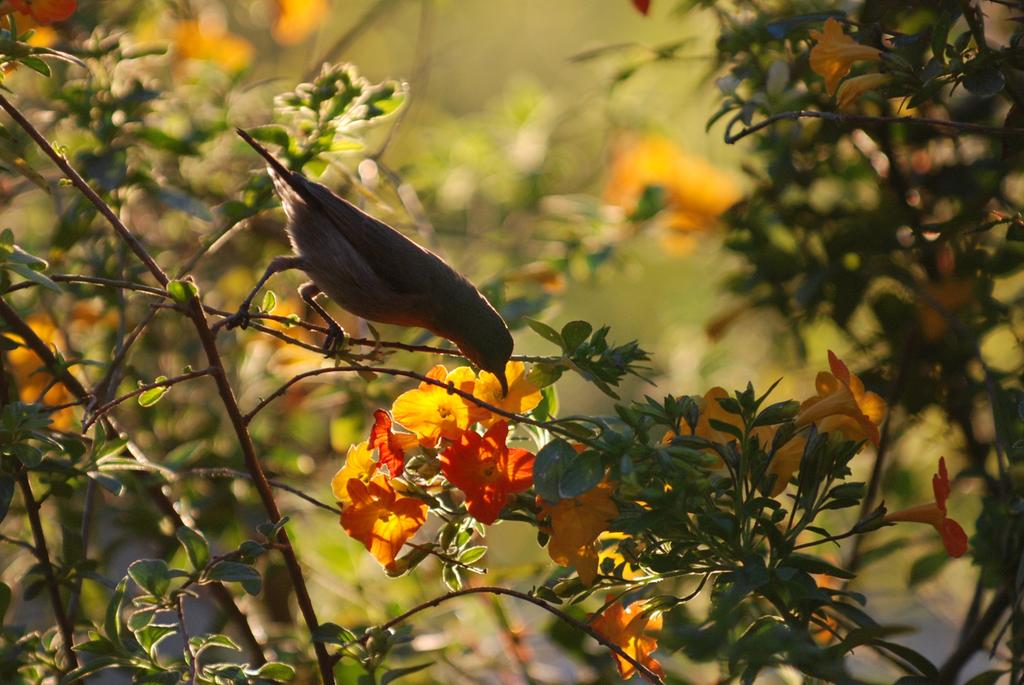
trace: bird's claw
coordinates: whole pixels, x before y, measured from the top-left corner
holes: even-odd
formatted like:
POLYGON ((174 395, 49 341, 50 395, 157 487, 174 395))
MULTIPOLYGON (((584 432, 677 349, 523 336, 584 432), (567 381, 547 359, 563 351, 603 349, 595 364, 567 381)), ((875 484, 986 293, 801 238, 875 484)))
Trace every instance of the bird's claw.
POLYGON ((343 328, 334 321, 328 323, 326 336, 322 345, 321 350, 326 357, 334 357, 345 345, 346 334, 343 328))
POLYGON ((238 327, 244 330, 247 328, 251 320, 251 316, 248 307, 248 303, 233 314, 217 324, 215 328, 219 328, 223 327, 227 330, 231 330, 238 327))

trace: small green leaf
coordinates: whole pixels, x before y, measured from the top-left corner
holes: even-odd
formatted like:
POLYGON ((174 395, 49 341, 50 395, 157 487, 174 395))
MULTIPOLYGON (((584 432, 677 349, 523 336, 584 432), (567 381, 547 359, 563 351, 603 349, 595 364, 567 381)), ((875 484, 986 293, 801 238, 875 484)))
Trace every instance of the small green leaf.
POLYGON ((200 570, 205 566, 209 559, 209 551, 208 544, 205 538, 201 533, 186 526, 182 526, 177 529, 176 534, 179 541, 182 545, 194 570, 200 570))
POLYGON ((378 685, 389 685, 399 678, 416 673, 431 666, 432 662, 427 662, 421 664, 393 670, 388 671, 382 675, 378 685))
POLYGON ((166 593, 172 576, 167 563, 161 559, 143 559, 133 562, 128 568, 128 574, 136 583, 141 588, 154 596, 161 597, 166 593))
MULTIPOLYGON (((151 407, 161 400, 162 398, 169 390, 169 386, 158 386, 147 390, 138 396, 138 404, 143 407, 151 407)), ((153 382, 158 383, 167 381, 167 376, 158 376, 153 382)))
POLYGON ((290 147, 290 137, 287 131, 284 127, 277 125, 263 125, 248 130, 247 132, 255 139, 261 142, 275 144, 286 150, 290 147))
POLYGON ((196 285, 190 281, 176 279, 169 282, 167 286, 167 291, 173 300, 181 304, 186 304, 194 297, 198 295, 198 289, 196 285))
POLYGON ((458 561, 463 564, 470 565, 481 559, 487 552, 487 546, 474 546, 465 549, 458 555, 458 561))
POLYGON ((527 317, 522 318, 532 330, 542 337, 560 347, 565 348, 564 342, 560 334, 548 325, 527 317))
POLYGON ((593 330, 592 325, 585 321, 579 320, 567 323, 563 328, 561 332, 561 336, 564 342, 566 351, 570 352, 576 349, 589 337, 593 330))
POLYGON ((277 305, 277 298, 275 293, 271 290, 267 290, 264 294, 259 309, 260 313, 269 314, 273 312, 277 305))
POLYGON ((246 592, 252 595, 258 595, 262 587, 262 579, 258 571, 251 566, 237 562, 227 561, 221 561, 211 568, 207 575, 208 580, 216 580, 224 582, 238 582, 246 592))
POLYGON ((294 678, 295 670, 292 666, 279 662, 269 662, 262 665, 254 674, 256 677, 277 682, 289 682, 294 678))

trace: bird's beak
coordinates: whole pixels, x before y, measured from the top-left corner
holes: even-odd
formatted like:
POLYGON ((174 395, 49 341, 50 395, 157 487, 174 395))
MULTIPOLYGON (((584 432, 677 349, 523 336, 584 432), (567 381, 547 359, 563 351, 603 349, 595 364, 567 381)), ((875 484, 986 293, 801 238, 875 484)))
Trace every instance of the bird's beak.
POLYGON ((503 370, 497 377, 502 390, 502 398, 507 397, 509 388, 506 376, 503 370))

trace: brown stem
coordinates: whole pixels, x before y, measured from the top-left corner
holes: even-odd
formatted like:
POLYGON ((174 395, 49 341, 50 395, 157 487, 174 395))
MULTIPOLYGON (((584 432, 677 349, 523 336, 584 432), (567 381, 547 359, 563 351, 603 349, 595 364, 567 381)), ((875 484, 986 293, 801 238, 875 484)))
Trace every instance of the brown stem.
POLYGON ((65 672, 78 668, 77 656, 74 650, 74 631, 61 597, 60 590, 50 559, 46 539, 39 515, 40 506, 33 495, 27 472, 21 471, 18 476, 19 483, 33 535, 35 546, 35 554, 42 569, 60 634, 66 661, 65 672))
MULTIPOLYGON (((664 685, 664 681, 659 676, 626 652, 618 645, 602 635, 592 627, 535 596, 507 588, 488 586, 481 586, 451 592, 415 606, 396 617, 378 626, 382 630, 387 630, 404 622, 416 614, 450 600, 458 597, 475 594, 488 594, 509 596, 532 604, 552 614, 564 622, 587 634, 595 640, 635 667, 640 674, 647 680, 658 685, 664 685)), ((342 646, 340 651, 332 660, 339 660, 343 651, 349 647, 364 643, 370 636, 368 632, 361 637, 342 646)))
MULTIPOLYGON (((186 314, 192 321, 205 353, 221 399, 242 450, 247 469, 253 476, 253 480, 270 521, 275 524, 282 518, 241 414, 213 335, 206 320, 201 303, 194 295, 189 301, 186 314)), ((168 277, 142 245, 103 199, 99 197, 70 164, 58 154, 45 138, 1 93, 0 105, 33 139, 107 220, 162 287, 169 283, 168 277)), ((300 566, 287 534, 282 526, 278 533, 278 541, 295 590, 300 610, 311 635, 315 633, 319 626, 300 566)), ((314 642, 314 648, 324 685, 335 685, 328 653, 323 643, 314 642)))
MULTIPOLYGON (((43 363, 76 397, 83 401, 89 399, 90 393, 67 369, 59 365, 51 350, 13 308, 0 297, 0 316, 11 331, 18 335, 43 363)), ((262 664, 266 662, 262 646, 254 634, 246 616, 237 606, 229 590, 222 584, 218 583, 211 586, 215 597, 222 609, 239 627, 247 644, 258 664, 262 664)), ((165 495, 159 486, 152 486, 149 491, 158 507, 172 522, 175 528, 185 525, 173 502, 165 495)), ((117 434, 116 426, 104 419, 108 434, 117 434)), ((133 453, 129 452, 135 458, 139 458, 133 453)))
POLYGON ((732 133, 733 124, 728 125, 723 141, 731 145, 756 132, 774 125, 779 122, 811 118, 840 123, 850 123, 860 125, 878 125, 901 124, 932 126, 963 132, 981 133, 996 136, 1024 136, 1024 128, 990 126, 986 125, 923 117, 897 116, 872 116, 810 110, 798 110, 778 113, 768 117, 753 125, 745 127, 737 133, 732 133))
POLYGON ((188 662, 189 674, 189 685, 195 685, 197 668, 196 657, 191 645, 185 622, 184 609, 184 594, 179 594, 176 599, 176 611, 179 634, 183 642, 183 646, 184 654, 188 662))

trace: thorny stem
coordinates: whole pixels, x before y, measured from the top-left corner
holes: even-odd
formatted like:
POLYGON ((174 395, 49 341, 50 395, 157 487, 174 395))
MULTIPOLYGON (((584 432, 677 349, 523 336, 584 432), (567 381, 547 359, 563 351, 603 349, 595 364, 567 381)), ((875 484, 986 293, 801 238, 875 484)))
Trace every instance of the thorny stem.
POLYGON ((802 119, 819 119, 832 122, 871 126, 876 125, 903 124, 938 127, 964 132, 978 133, 999 136, 1024 136, 1024 128, 990 126, 986 125, 923 117, 897 116, 872 116, 810 110, 794 110, 775 114, 766 118, 755 124, 743 128, 737 133, 732 133, 734 123, 727 127, 724 137, 724 143, 733 144, 746 137, 782 121, 790 121, 802 119))
POLYGON ((18 476, 18 480, 35 542, 35 554, 42 570, 61 637, 66 662, 64 671, 71 671, 79 666, 74 648, 74 630, 61 597, 60 590, 50 559, 46 539, 39 515, 40 505, 33 496, 27 472, 21 471, 18 476))
MULTIPOLYGON (((70 392, 81 400, 87 400, 91 395, 80 381, 65 368, 59 365, 53 353, 16 311, 0 297, 0 316, 13 333, 21 337, 27 347, 32 350, 50 372, 59 377, 61 381, 70 392)), ((225 612, 241 629, 244 639, 258 664, 266 663, 262 645, 255 636, 246 616, 237 606, 231 592, 220 582, 210 585, 215 598, 225 612)), ((172 522, 176 528, 186 525, 173 502, 168 499, 159 486, 153 486, 149 490, 158 507, 172 522)), ((104 419, 105 425, 109 433, 116 434, 115 426, 104 419)), ((138 461, 144 460, 129 448, 129 453, 138 461)))
MULTIPOLYGON (((227 413, 242 451, 247 470, 253 475, 253 480, 271 523, 276 524, 282 517, 256 452, 254 444, 244 422, 213 335, 207 322, 200 302, 194 295, 188 303, 186 314, 193 323, 212 371, 222 403, 227 413)), ((118 234, 128 245, 161 286, 167 287, 169 278, 144 247, 111 209, 64 158, 56 152, 46 139, 4 96, 0 94, 0 105, 33 139, 107 220, 118 234)), ((296 599, 310 634, 315 634, 319 625, 304 579, 302 571, 286 531, 282 526, 277 535, 281 551, 295 590, 296 599)), ((323 643, 313 642, 323 685, 334 685, 334 679, 327 651, 323 643)))
MULTIPOLYGON (((488 594, 509 596, 532 604, 552 614, 564 622, 589 635, 595 640, 635 667, 640 674, 647 680, 658 685, 664 685, 664 681, 646 666, 624 651, 621 647, 599 633, 594 628, 535 596, 507 588, 488 586, 481 586, 450 592, 418 605, 404 612, 398 616, 378 626, 379 630, 388 630, 404 622, 416 614, 458 597, 475 594, 488 594)), ((366 642, 370 636, 368 631, 363 636, 343 645, 332 660, 336 662, 349 647, 366 642)))

